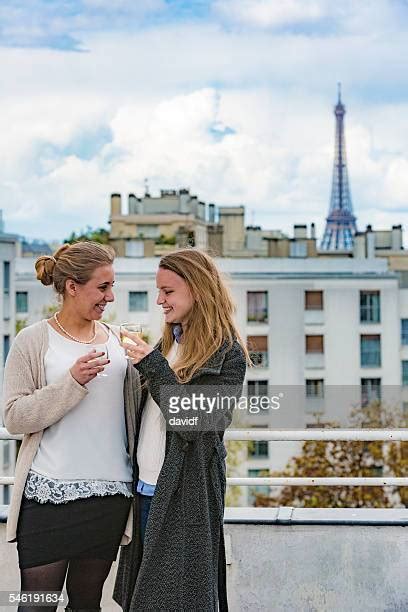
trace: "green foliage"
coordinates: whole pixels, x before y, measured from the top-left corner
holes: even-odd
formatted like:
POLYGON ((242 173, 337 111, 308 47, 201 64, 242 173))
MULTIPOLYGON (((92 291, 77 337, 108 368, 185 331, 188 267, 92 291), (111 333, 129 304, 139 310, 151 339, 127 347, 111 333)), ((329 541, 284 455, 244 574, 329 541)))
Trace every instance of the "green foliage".
POLYGON ((59 309, 60 308, 58 304, 51 304, 49 305, 45 305, 42 309, 42 318, 43 318, 47 319, 52 317, 59 309))
POLYGON ((82 241, 94 241, 103 244, 109 244, 109 231, 103 228, 93 229, 89 226, 87 226, 86 231, 82 231, 78 233, 72 232, 69 238, 65 239, 64 242, 66 244, 71 244, 75 242, 82 241))
MULTIPOLYGON (((227 457, 226 460, 228 477, 232 477, 239 476, 239 466, 246 460, 247 452, 247 443, 244 441, 226 440, 227 457)), ((226 506, 238 506, 242 495, 241 487, 234 485, 228 485, 226 491, 226 498, 225 500, 226 506)))
MULTIPOLYGON (((279 477, 372 477, 378 476, 399 477, 408 476, 408 442, 354 441, 305 441, 302 446, 302 452, 290 460, 283 472, 274 472, 270 476, 279 477)), ((408 493, 406 488, 398 487, 337 486, 333 487, 320 486, 283 486, 278 495, 273 497, 257 494, 255 505, 260 506, 329 507, 349 507, 388 508, 406 506, 408 502, 408 493)), ((350 415, 350 427, 354 429, 367 428, 400 428, 406 426, 399 408, 385 406, 375 400, 367 407, 354 408, 350 415)), ((339 427, 334 422, 330 427, 339 427)))
POLYGON ((28 322, 28 319, 24 318, 26 319, 16 319, 15 327, 15 331, 16 335, 23 329, 27 326, 28 322))
POLYGON ((160 237, 155 240, 155 244, 158 245, 175 245, 176 243, 176 237, 175 235, 171 236, 167 236, 161 233, 160 237))

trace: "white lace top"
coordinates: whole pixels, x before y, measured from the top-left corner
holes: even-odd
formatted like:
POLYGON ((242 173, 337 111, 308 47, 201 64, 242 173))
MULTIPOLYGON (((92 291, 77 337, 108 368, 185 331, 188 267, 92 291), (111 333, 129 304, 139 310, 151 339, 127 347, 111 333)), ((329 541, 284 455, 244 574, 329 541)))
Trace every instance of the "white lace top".
POLYGON ((88 498, 94 496, 101 496, 121 494, 132 498, 131 483, 96 480, 86 480, 72 481, 57 480, 45 477, 30 470, 26 482, 24 494, 26 498, 35 500, 40 503, 50 502, 56 504, 60 504, 79 499, 88 498))
MULTIPOLYGON (((86 385, 89 391, 86 397, 59 421, 46 428, 26 481, 24 496, 42 503, 48 502, 59 504, 81 498, 119 494, 131 497, 132 468, 128 453, 123 398, 123 384, 127 364, 123 351, 116 337, 111 332, 105 343, 108 349, 110 363, 105 368, 106 377, 97 377, 86 385)), ((90 351, 93 345, 83 345, 65 338, 49 326, 49 346, 44 361, 47 384, 51 384, 64 375, 78 357, 90 351)))

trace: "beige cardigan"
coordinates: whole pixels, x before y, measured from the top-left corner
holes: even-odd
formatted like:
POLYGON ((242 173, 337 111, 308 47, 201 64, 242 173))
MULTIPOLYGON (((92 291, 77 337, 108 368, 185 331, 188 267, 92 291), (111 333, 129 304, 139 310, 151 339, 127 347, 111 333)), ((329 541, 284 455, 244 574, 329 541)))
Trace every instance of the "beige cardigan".
MULTIPOLYGON (((19 513, 26 479, 45 429, 58 421, 81 401, 88 393, 87 388, 79 384, 71 375, 69 371, 59 382, 47 385, 45 376, 44 359, 48 346, 48 324, 45 319, 22 330, 15 339, 11 347, 5 366, 3 390, 3 418, 5 426, 11 434, 25 434, 18 456, 15 472, 15 478, 7 525, 7 541, 15 541, 19 513)), ((133 462, 136 414, 140 402, 141 392, 138 373, 129 360, 124 386, 124 397, 126 424, 128 435, 129 456, 133 462)), ((132 508, 131 508, 121 544, 128 544, 132 537, 132 508)), ((112 325, 111 330, 117 334, 117 329, 112 325)))

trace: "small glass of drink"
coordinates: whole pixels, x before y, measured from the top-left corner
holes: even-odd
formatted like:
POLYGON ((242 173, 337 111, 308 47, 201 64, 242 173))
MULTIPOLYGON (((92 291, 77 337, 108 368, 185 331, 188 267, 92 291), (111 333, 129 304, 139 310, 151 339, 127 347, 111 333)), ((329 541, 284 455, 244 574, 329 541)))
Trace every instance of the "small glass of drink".
MULTIPOLYGON (((129 332, 137 335, 138 337, 143 338, 143 328, 142 324, 138 323, 124 323, 120 325, 120 339, 122 344, 136 344, 135 342, 122 333, 124 331, 129 332)), ((129 359, 127 355, 125 356, 129 359)))

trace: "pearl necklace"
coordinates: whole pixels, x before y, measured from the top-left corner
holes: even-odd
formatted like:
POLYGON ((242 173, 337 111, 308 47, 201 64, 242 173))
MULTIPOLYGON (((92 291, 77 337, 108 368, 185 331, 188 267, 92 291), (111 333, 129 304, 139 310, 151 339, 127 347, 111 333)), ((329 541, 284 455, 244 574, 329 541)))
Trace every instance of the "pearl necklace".
POLYGON ((90 344, 94 342, 96 338, 97 334, 97 328, 95 322, 94 323, 94 332, 95 332, 93 336, 89 341, 85 341, 77 338, 73 336, 65 330, 58 319, 57 314, 58 313, 55 313, 53 318, 58 326, 62 332, 68 336, 71 339, 79 343, 86 344, 90 344))

